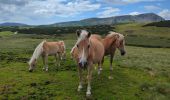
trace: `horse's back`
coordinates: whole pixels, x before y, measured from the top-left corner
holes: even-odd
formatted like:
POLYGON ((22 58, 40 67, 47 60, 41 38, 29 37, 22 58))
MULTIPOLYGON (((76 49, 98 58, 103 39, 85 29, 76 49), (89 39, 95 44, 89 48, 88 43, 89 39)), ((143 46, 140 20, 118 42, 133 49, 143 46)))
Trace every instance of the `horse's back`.
POLYGON ((44 50, 44 52, 50 55, 52 54, 56 54, 58 51, 59 53, 60 47, 58 42, 45 42, 43 46, 44 50))
POLYGON ((92 39, 93 38, 99 40, 97 41, 102 41, 102 37, 100 35, 96 34, 92 34, 90 38, 92 39))

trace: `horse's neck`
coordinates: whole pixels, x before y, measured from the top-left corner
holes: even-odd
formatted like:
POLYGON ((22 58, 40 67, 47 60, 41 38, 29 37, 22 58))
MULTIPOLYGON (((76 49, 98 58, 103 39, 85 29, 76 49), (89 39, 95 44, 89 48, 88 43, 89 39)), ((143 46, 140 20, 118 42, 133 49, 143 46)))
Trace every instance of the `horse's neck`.
POLYGON ((36 59, 37 60, 42 53, 43 51, 43 46, 45 42, 44 41, 42 42, 38 45, 34 51, 34 52, 31 58, 30 62, 32 62, 36 59))
POLYGON ((111 47, 112 43, 113 45, 114 40, 112 39, 106 38, 105 37, 102 41, 105 48, 106 49, 110 47, 111 47))

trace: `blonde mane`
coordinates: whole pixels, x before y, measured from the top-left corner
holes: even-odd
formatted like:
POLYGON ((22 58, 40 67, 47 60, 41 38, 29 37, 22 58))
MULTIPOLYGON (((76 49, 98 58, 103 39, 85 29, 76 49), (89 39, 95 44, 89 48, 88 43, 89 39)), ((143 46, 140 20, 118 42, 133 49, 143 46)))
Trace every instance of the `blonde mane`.
POLYGON ((124 40, 124 36, 122 34, 111 31, 110 31, 108 35, 105 37, 112 37, 116 35, 119 35, 119 38, 117 39, 122 40, 124 40))
POLYGON ((88 34, 89 33, 85 30, 81 30, 81 33, 78 39, 76 44, 77 44, 81 41, 85 39, 88 34))
POLYGON ((31 58, 29 62, 27 63, 31 64, 35 59, 39 59, 38 58, 41 54, 43 51, 43 45, 46 41, 47 40, 43 40, 35 49, 31 58))

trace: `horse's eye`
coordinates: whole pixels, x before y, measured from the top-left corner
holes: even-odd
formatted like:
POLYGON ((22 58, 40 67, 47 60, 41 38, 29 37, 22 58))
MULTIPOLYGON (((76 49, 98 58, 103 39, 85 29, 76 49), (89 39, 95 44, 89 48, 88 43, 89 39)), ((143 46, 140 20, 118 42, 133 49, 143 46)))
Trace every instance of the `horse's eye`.
POLYGON ((80 45, 77 45, 77 49, 79 46, 80 45))

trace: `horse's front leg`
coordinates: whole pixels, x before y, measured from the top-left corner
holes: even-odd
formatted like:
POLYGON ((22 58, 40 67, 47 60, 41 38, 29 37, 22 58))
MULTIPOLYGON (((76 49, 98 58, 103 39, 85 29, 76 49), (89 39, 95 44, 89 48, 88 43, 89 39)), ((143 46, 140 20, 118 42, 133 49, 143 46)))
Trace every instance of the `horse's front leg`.
POLYGON ((91 84, 92 74, 93 68, 93 64, 91 64, 93 63, 89 64, 88 69, 88 78, 87 76, 88 80, 88 83, 86 95, 87 97, 91 95, 91 84))
POLYGON ((56 57, 56 62, 57 66, 59 66, 60 68, 61 63, 60 65, 61 61, 61 55, 62 54, 58 53, 54 56, 56 57))
POLYGON ((45 59, 44 57, 45 61, 44 60, 45 63, 45 71, 48 71, 48 55, 45 55, 45 59))
POLYGON ((113 59, 113 54, 111 54, 110 57, 110 74, 108 78, 111 79, 113 79, 112 75, 113 69, 112 65, 113 59))
POLYGON ((79 79, 79 83, 77 91, 79 91, 83 88, 82 83, 82 70, 80 66, 78 66, 78 71, 79 79))
POLYGON ((43 70, 45 70, 45 57, 46 56, 42 55, 43 65, 43 70))

